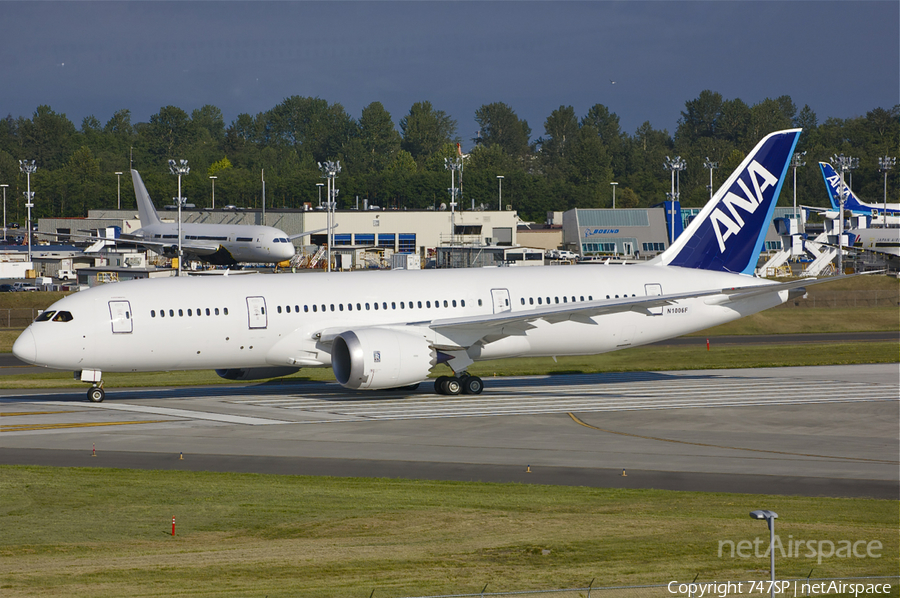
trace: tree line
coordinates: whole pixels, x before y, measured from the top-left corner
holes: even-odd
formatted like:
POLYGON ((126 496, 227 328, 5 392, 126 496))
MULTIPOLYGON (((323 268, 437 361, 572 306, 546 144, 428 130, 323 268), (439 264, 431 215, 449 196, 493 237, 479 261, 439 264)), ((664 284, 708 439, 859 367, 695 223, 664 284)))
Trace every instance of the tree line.
MULTIPOLYGON (((38 168, 31 181, 35 199, 34 217, 84 217, 89 209, 117 207, 117 172, 122 172, 122 207, 135 206, 128 168, 133 165, 141 174, 158 207, 169 203, 177 187, 167 165, 168 159, 187 159, 192 172, 181 181, 188 201, 202 208, 211 205, 211 176, 215 176, 216 206, 260 207, 264 175, 267 207, 301 208, 306 203, 318 206, 323 181, 317 163, 340 159, 342 170, 336 180, 339 207, 354 207, 357 198, 385 208, 421 209, 449 203, 450 176, 445 162, 458 159, 461 139, 456 121, 427 101, 418 102, 396 123, 380 102, 369 103, 355 119, 340 105, 319 98, 294 96, 258 115, 241 114, 227 126, 220 109, 209 104, 189 113, 175 106, 164 106, 146 122, 132 123, 129 109, 118 110, 105 124, 93 115, 83 119, 80 128, 47 105, 38 106, 31 118, 7 116, 0 125, 0 184, 8 184, 8 219, 23 222, 26 181, 19 167, 19 159, 35 160, 38 168)), ((798 202, 826 206, 827 198, 817 163, 841 153, 859 158, 859 167, 853 174, 853 190, 866 200, 880 201, 884 190, 877 157, 900 154, 900 106, 876 108, 857 118, 820 120, 808 104, 799 110, 788 95, 750 105, 709 90, 686 102, 673 135, 644 122, 632 135, 622 131, 617 114, 598 103, 580 117, 571 106, 561 106, 546 118, 541 136, 534 138, 530 125, 502 101, 483 105, 474 114, 479 129, 463 165, 461 209, 482 205, 496 209, 501 175, 503 203, 517 209, 523 219, 543 222, 548 211, 611 206, 612 182, 617 182, 616 207, 646 207, 662 202, 670 190, 670 173, 663 168, 667 156, 683 157, 687 166, 679 175, 682 206, 702 206, 709 197, 707 160, 716 163, 713 186, 717 188, 765 133, 792 127, 804 128, 797 151, 805 151, 806 166, 797 170, 798 202)), ((890 173, 888 193, 897 198, 896 170, 890 173)), ((779 203, 790 206, 793 186, 791 180, 779 203)))

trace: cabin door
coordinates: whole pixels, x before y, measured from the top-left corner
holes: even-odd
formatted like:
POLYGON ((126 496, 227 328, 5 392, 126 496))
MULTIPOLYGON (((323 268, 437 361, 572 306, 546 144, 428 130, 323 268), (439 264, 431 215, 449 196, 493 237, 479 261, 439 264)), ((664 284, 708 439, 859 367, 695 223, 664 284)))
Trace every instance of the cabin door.
POLYGON ((109 301, 109 307, 111 319, 112 332, 117 334, 120 333, 132 333, 133 327, 131 315, 132 315, 129 301, 109 301))
POLYGON ((247 297, 248 316, 249 326, 250 329, 265 329, 267 326, 267 319, 265 299, 262 297, 247 297))
POLYGON ((509 297, 509 293, 507 289, 493 289, 491 290, 493 305, 493 312, 496 313, 511 311, 511 307, 509 297))

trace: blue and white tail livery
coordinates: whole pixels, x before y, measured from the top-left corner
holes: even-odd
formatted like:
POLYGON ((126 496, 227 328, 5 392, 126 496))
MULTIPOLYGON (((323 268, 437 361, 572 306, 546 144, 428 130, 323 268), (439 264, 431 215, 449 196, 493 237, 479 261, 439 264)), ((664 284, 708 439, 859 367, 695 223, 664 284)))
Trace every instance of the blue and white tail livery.
POLYGON ((893 203, 883 204, 871 204, 861 201, 846 184, 842 182, 840 176, 828 162, 818 162, 826 185, 832 209, 840 210, 840 197, 843 193, 845 198, 844 209, 856 214, 873 215, 880 215, 885 213, 889 216, 900 216, 900 204, 893 203))
POLYGON ((756 265, 801 129, 791 129, 770 134, 758 143, 679 238, 655 262, 664 265, 737 273, 752 274, 756 265))

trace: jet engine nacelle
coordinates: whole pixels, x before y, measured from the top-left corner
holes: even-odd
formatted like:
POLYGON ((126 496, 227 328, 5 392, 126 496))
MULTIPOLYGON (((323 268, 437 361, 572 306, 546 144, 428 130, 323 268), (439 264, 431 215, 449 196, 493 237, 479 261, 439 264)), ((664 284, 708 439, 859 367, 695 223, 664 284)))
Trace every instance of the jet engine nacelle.
POLYGON ((338 382, 345 387, 353 389, 381 389, 394 388, 422 382, 436 363, 436 353, 422 336, 381 328, 365 328, 360 330, 344 332, 334 337, 331 356, 333 371, 338 382))
POLYGON ((266 379, 287 376, 296 373, 301 368, 287 367, 280 367, 239 368, 223 369, 219 369, 215 370, 216 374, 225 379, 230 380, 240 380, 244 381, 266 379))

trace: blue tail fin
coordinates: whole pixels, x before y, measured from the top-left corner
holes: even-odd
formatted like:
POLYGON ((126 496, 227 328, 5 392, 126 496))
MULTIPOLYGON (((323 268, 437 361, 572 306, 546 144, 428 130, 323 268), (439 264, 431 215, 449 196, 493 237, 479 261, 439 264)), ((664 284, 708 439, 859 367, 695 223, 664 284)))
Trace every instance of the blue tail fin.
POLYGON ((756 266, 768 227, 801 130, 791 129, 770 134, 758 143, 679 238, 659 257, 658 264, 748 274, 752 274, 756 266))
POLYGON ((819 162, 819 164, 827 189, 832 209, 836 210, 840 210, 840 197, 842 190, 845 196, 844 209, 853 212, 867 214, 871 214, 873 207, 865 204, 856 197, 846 184, 841 182, 841 177, 828 162, 819 162))

